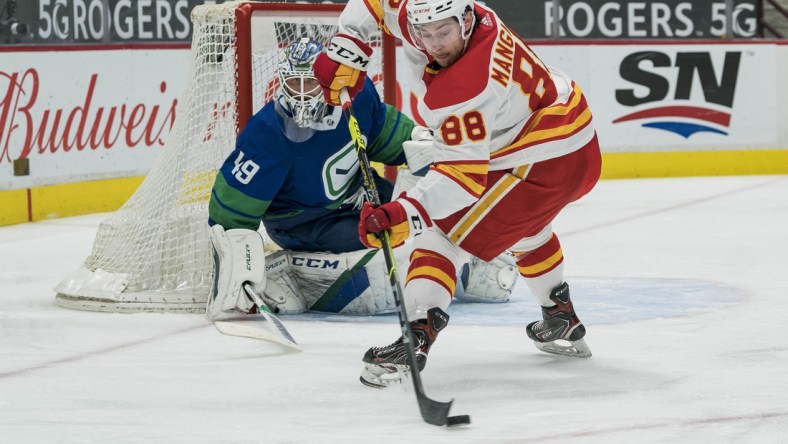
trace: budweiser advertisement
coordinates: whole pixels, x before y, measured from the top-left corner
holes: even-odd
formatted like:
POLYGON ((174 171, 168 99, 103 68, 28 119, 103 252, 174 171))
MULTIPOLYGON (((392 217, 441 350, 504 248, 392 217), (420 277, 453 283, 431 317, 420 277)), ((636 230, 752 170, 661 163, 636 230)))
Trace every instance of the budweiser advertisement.
MULTIPOLYGON (((117 50, 17 53, 4 53, 0 73, 0 189, 13 189, 102 178, 144 175, 160 151, 177 116, 179 95, 184 92, 189 50, 153 50, 117 50), (29 159, 30 176, 14 176, 10 164, 16 159, 29 159)), ((777 121, 780 111, 777 97, 785 93, 776 86, 777 48, 772 44, 662 45, 613 44, 609 45, 534 45, 546 63, 560 67, 578 81, 589 97, 603 149, 607 152, 678 151, 774 148, 784 142, 777 121)), ((402 110, 420 120, 415 105, 417 98, 412 95, 404 73, 398 73, 397 97, 402 110)), ((211 128, 205 128, 207 138, 211 128)))
POLYGON ((164 145, 177 114, 178 98, 185 88, 185 72, 188 68, 188 50, 126 50, 105 48, 100 50, 45 52, 4 52, 0 66, 0 189, 11 189, 102 178, 144 175, 164 145), (30 175, 13 177, 9 163, 24 159, 28 160, 30 175))

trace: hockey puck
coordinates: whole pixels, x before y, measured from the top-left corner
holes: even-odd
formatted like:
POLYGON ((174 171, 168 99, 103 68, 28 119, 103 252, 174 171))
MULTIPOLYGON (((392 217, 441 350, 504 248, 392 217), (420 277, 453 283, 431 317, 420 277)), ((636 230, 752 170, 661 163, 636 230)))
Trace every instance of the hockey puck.
POLYGON ((455 416, 447 417, 447 426, 450 427, 470 424, 471 420, 469 415, 459 415, 455 416))

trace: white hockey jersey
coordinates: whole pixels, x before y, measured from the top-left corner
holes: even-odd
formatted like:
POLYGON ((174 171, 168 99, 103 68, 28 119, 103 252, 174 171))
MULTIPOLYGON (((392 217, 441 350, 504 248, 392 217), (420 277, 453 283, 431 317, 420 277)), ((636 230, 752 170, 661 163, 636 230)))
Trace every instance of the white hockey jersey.
POLYGON ((517 34, 503 24, 492 10, 476 4, 477 23, 464 54, 450 67, 439 67, 426 51, 418 50, 409 34, 405 6, 408 0, 350 0, 340 17, 340 31, 367 41, 377 27, 402 39, 407 63, 408 80, 416 97, 420 98, 418 111, 435 135, 436 150, 434 163, 429 172, 407 195, 420 201, 432 219, 442 219, 476 202, 487 189, 487 171, 513 169, 573 152, 585 146, 594 136, 591 113, 581 90, 567 75, 544 64, 517 34))

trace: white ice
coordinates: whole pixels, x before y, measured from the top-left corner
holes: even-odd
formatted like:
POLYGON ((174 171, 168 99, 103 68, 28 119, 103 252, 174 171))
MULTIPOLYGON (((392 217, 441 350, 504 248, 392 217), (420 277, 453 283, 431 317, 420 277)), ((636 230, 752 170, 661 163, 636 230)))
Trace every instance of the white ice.
POLYGON ((537 306, 521 280, 510 303, 501 305, 453 304, 450 323, 434 347, 422 377, 428 397, 442 401, 455 399, 451 414, 469 414, 473 424, 453 429, 428 425, 421 419, 410 383, 378 391, 358 383, 362 356, 367 347, 387 344, 400 335, 396 317, 355 318, 302 315, 282 318, 305 351, 289 352, 275 344, 221 335, 200 315, 90 313, 56 307, 52 288, 80 265, 89 253, 101 214, 0 228, 0 442, 7 443, 215 443, 299 442, 712 443, 788 443, 788 176, 745 177, 602 181, 592 193, 568 208, 553 224, 564 249, 567 277, 578 314, 588 327, 587 342, 595 355, 587 360, 552 356, 538 351, 525 335, 524 326, 538 316, 537 306))

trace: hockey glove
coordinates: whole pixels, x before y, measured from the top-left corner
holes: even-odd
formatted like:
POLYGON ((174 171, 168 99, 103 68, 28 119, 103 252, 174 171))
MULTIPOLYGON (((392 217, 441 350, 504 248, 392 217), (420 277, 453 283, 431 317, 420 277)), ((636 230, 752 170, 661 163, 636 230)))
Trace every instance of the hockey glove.
POLYGON ((380 248, 382 243, 377 234, 389 229, 391 246, 396 248, 407 240, 421 233, 432 226, 432 222, 422 205, 414 199, 402 195, 398 199, 375 208, 368 201, 362 208, 358 229, 361 242, 369 248, 380 248))
POLYGON ((433 161, 435 148, 433 134, 428 128, 420 126, 415 126, 412 131, 411 136, 411 140, 403 142, 402 146, 405 153, 407 165, 414 176, 424 176, 428 170, 433 161))
POLYGON ((351 98, 355 97, 363 88, 372 50, 369 45, 354 37, 344 34, 337 34, 331 39, 326 52, 319 54, 314 63, 314 74, 323 89, 326 102, 331 105, 340 105, 339 92, 346 87, 351 98))

